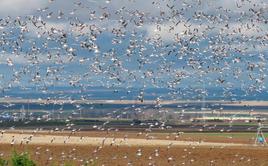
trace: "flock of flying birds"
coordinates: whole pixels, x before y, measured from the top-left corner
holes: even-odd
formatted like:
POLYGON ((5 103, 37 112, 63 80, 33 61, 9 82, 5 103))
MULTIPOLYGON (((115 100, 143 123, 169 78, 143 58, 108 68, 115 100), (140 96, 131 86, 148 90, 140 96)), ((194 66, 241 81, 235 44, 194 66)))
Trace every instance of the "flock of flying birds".
POLYGON ((162 1, 147 1, 143 8, 140 1, 129 1, 123 3, 119 0, 105 2, 81 1, 68 2, 69 8, 60 8, 56 1, 50 1, 47 7, 40 8, 31 15, 13 16, 4 17, 0 19, 1 38, 0 43, 1 57, 1 65, 6 65, 0 73, 2 90, 18 86, 40 86, 44 91, 51 86, 72 86, 82 89, 89 86, 122 87, 130 88, 136 86, 142 89, 149 87, 176 89, 184 87, 191 89, 197 89, 204 86, 223 87, 226 95, 232 88, 240 88, 246 92, 259 92, 266 91, 265 83, 267 83, 266 75, 267 69, 266 63, 267 59, 266 51, 268 34, 267 33, 267 3, 260 1, 238 0, 225 5, 219 2, 199 1, 201 0, 181 1, 170 0, 162 1))
MULTIPOLYGON (((259 0, 238 0, 226 1, 194 0, 149 0, 145 2, 138 0, 115 0, 97 1, 91 0, 70 1, 50 0, 47 6, 37 9, 32 14, 17 16, 10 16, 0 17, 0 63, 2 71, 0 71, 0 88, 4 97, 7 90, 17 86, 23 89, 34 86, 43 93, 49 93, 49 87, 66 86, 75 87, 81 92, 89 87, 101 86, 111 88, 123 87, 127 89, 140 88, 140 93, 136 99, 144 103, 144 90, 148 87, 173 89, 171 94, 174 99, 180 98, 188 90, 197 96, 207 96, 207 87, 221 87, 224 91, 221 95, 229 99, 236 95, 233 89, 237 88, 243 90, 246 95, 267 92, 267 74, 268 17, 267 2, 259 0)), ((141 154, 139 149, 137 155, 141 154)))

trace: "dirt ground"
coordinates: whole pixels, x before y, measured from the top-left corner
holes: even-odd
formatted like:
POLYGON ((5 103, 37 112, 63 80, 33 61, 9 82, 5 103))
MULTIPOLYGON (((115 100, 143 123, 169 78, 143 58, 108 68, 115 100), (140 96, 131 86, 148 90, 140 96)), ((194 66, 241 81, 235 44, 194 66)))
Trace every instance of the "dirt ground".
POLYGON ((130 147, 124 146, 119 147, 113 146, 106 146, 102 148, 95 146, 83 146, 61 145, 22 145, 12 146, 8 144, 0 144, 0 152, 3 158, 7 158, 10 156, 11 152, 15 150, 19 152, 25 151, 29 152, 32 159, 37 161, 38 165, 62 165, 68 163, 75 165, 82 165, 87 162, 91 165, 121 166, 132 165, 142 166, 145 165, 156 165, 160 166, 171 165, 185 165, 202 166, 209 165, 226 166, 230 165, 243 166, 249 166, 253 165, 258 166, 264 166, 268 165, 268 149, 260 147, 245 148, 239 147, 226 147, 224 148, 192 146, 173 146, 169 147, 157 146, 148 146, 142 147, 134 146, 130 147))
POLYGON ((185 133, 167 132, 169 133, 162 132, 164 133, 156 132, 148 132, 126 131, 81 131, 77 132, 65 131, 39 131, 35 132, 28 130, 9 130, 11 131, 6 131, 6 133, 18 133, 23 134, 21 133, 30 134, 39 134, 54 135, 63 136, 94 137, 120 138, 150 139, 155 140, 153 139, 162 140, 167 140, 190 141, 206 142, 227 143, 234 143, 249 144, 253 144, 255 140, 256 133, 252 133, 248 132, 249 133, 242 132, 230 133, 232 132, 226 133, 205 133, 201 132, 189 133, 185 133))
MULTIPOLYGON (((163 142, 176 139, 179 141, 186 140, 192 141, 195 140, 206 140, 209 144, 205 146, 193 145, 184 145, 178 146, 174 144, 162 145, 164 144, 147 144, 137 143, 130 146, 122 146, 106 144, 103 146, 96 144, 85 144, 81 145, 80 143, 74 144, 52 144, 48 143, 40 144, 14 144, 14 145, 0 141, 0 155, 4 158, 9 158, 13 151, 22 152, 29 152, 31 158, 41 166, 45 165, 49 166, 56 165, 62 165, 66 164, 81 165, 85 164, 97 166, 101 165, 106 166, 128 166, 126 165, 140 166, 157 165, 155 166, 176 165, 183 165, 204 166, 208 165, 225 166, 231 165, 242 166, 255 166, 268 165, 268 147, 247 145, 248 146, 214 146, 213 141, 227 144, 236 141, 236 143, 250 143, 247 141, 252 141, 252 136, 255 134, 245 133, 230 133, 226 134, 222 133, 191 133, 180 135, 177 139, 176 134, 160 133, 146 133, 124 132, 105 132, 93 131, 91 132, 77 132, 72 134, 71 137, 93 137, 122 138, 127 135, 127 138, 136 141, 151 141, 149 140, 143 139, 149 136, 154 136, 153 141, 163 142)), ((10 132, 6 131, 3 138, 9 134, 13 134, 15 138, 19 135, 25 137, 25 135, 29 136, 29 134, 33 133, 33 140, 37 139, 42 135, 44 138, 49 137, 58 136, 65 137, 71 134, 68 132, 48 133, 48 131, 44 131, 35 133, 32 131, 14 131, 10 132)))

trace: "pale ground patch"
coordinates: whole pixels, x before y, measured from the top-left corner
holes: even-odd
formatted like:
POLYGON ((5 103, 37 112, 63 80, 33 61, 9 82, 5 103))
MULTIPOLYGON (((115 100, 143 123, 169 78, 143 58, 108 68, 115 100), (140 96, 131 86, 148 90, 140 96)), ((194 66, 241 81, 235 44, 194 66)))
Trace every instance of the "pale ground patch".
POLYGON ((104 145, 123 146, 172 146, 219 146, 223 147, 228 146, 250 146, 249 144, 229 143, 221 143, 190 141, 165 140, 149 139, 145 139, 125 138, 127 139, 121 138, 116 138, 94 137, 89 137, 67 136, 52 135, 40 134, 29 134, 9 133, 4 133, 4 134, 0 136, 0 143, 5 144, 27 144, 40 145, 61 145, 65 144, 72 145, 91 145, 102 146, 104 145))

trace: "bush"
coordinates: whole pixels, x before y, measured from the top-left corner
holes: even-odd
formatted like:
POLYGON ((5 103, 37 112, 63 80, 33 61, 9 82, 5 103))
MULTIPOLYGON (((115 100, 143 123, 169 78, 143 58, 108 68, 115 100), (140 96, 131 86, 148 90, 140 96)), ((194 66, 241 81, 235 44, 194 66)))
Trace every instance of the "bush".
POLYGON ((74 166, 70 163, 65 163, 64 166, 74 166))
POLYGON ((12 162, 12 166, 36 166, 36 165, 29 157, 27 153, 19 154, 16 153, 18 152, 14 152, 12 158, 11 157, 12 162))
POLYGON ((1 158, 0 159, 0 166, 7 166, 8 165, 8 161, 1 158))

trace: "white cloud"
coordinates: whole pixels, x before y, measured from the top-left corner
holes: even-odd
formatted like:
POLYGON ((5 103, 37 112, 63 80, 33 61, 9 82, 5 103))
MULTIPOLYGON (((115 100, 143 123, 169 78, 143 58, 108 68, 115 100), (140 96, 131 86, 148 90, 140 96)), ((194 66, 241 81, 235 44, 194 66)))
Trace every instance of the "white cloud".
POLYGON ((0 54, 0 64, 7 64, 8 59, 10 61, 10 65, 13 64, 26 64, 27 62, 27 60, 24 55, 7 54, 6 54, 0 54))
POLYGON ((189 31, 194 32, 197 36, 201 34, 201 32, 205 29, 205 25, 191 24, 190 28, 189 26, 188 28, 185 22, 182 22, 177 25, 174 25, 174 23, 168 22, 170 23, 166 23, 158 25, 145 25, 144 27, 147 33, 148 37, 153 37, 160 36, 163 41, 172 41, 176 40, 176 37, 180 38, 184 38, 188 36, 184 34, 186 32, 184 31, 189 31), (197 30, 199 31, 196 31, 197 30))
POLYGON ((39 8, 45 7, 48 3, 48 1, 46 0, 1 0, 0 3, 0 15, 3 16, 19 16, 26 15, 31 13, 39 8))
POLYGON ((52 52, 51 54, 51 58, 49 60, 47 54, 40 54, 33 56, 26 56, 25 54, 15 55, 17 54, 5 53, 0 54, 0 64, 6 64, 10 66, 17 65, 24 65, 36 63, 41 64, 46 64, 63 63, 70 63, 74 61, 70 61, 69 62, 70 58, 69 56, 64 56, 62 55, 56 56, 56 53, 52 52))

